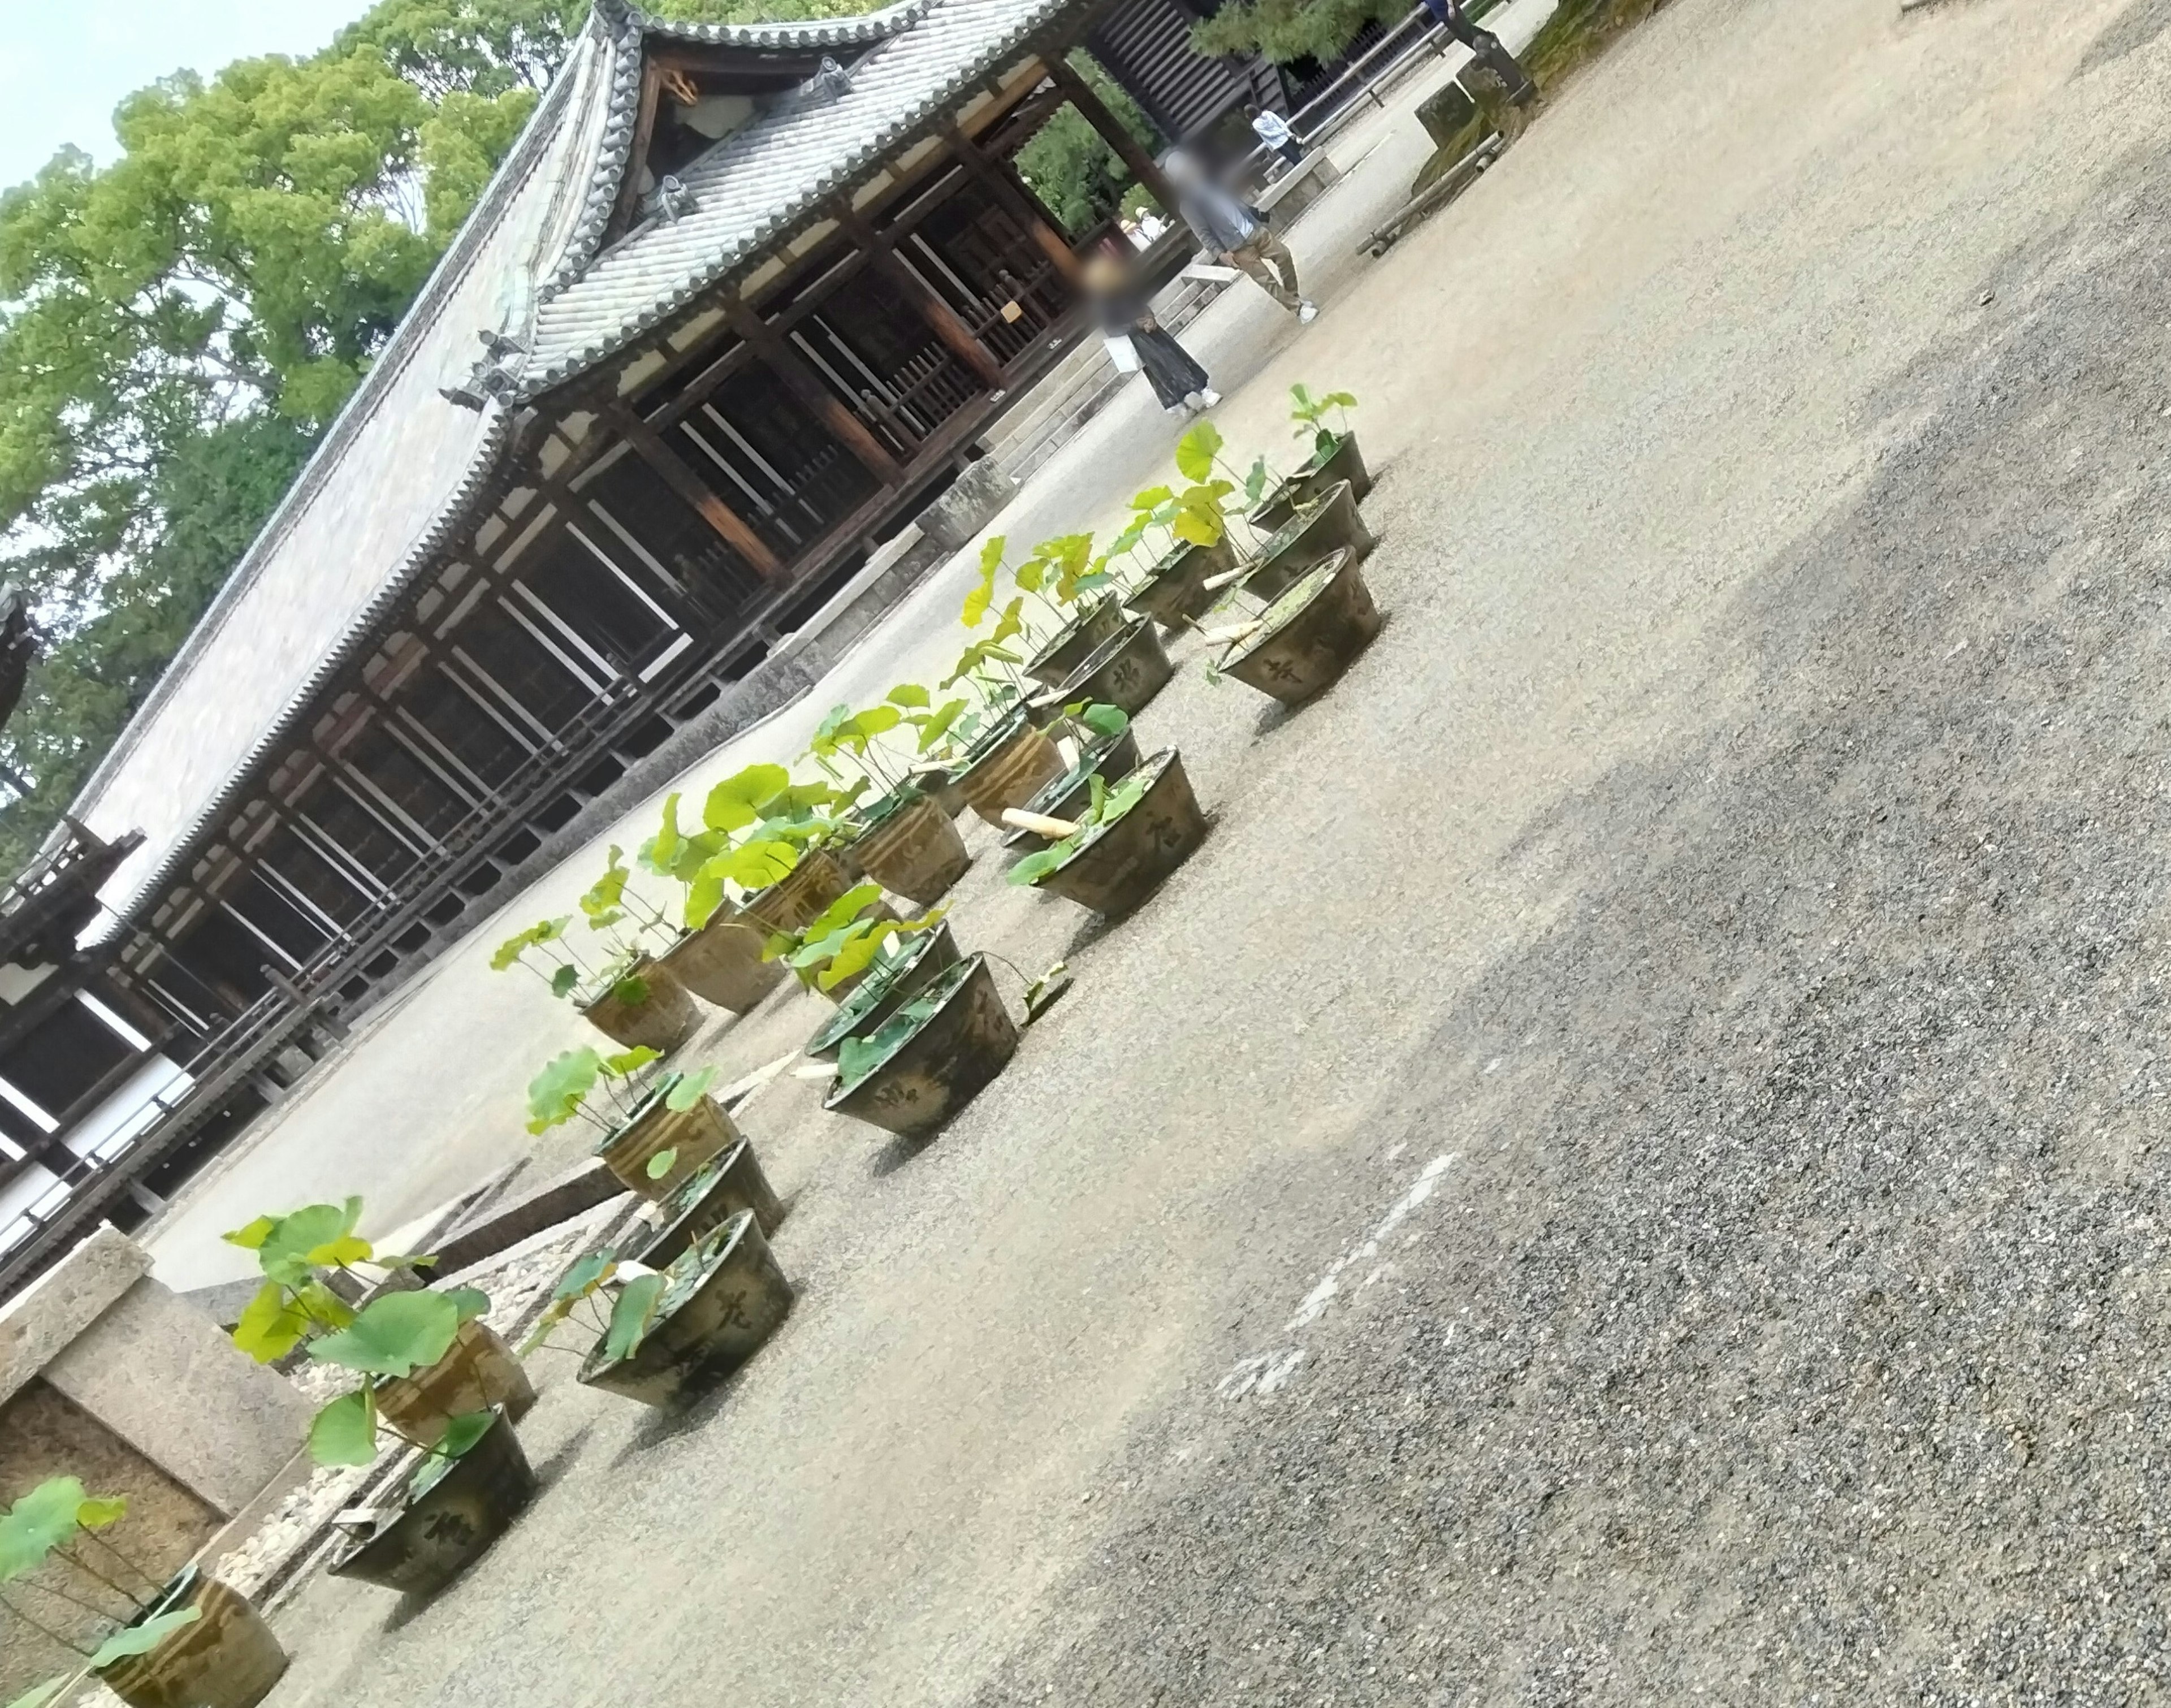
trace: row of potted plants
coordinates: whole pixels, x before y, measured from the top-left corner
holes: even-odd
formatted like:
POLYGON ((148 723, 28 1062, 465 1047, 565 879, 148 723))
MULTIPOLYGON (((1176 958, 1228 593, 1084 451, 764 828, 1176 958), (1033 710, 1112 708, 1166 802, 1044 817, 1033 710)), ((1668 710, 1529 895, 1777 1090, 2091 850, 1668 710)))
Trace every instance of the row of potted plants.
MULTIPOLYGON (((1211 680, 1231 677, 1295 705, 1325 690, 1377 632, 1380 618, 1358 567, 1374 543, 1357 504, 1371 483, 1347 416, 1354 398, 1297 387, 1291 413, 1309 452, 1300 468, 1277 480, 1260 458, 1241 475, 1225 461, 1223 441, 1209 421, 1195 425, 1177 448, 1178 485, 1160 485, 1134 496, 1129 522, 1101 555, 1086 534, 1044 541, 1003 581, 1006 542, 989 542, 960 615, 970 631, 986 628, 945 684, 991 672, 1011 691, 984 707, 984 731, 961 774, 968 805, 1005 827, 1010 881, 1117 918, 1134 911, 1203 839, 1208 823, 1175 747, 1142 756, 1130 723, 1173 676, 1162 635, 1200 629, 1215 645, 1206 663, 1211 680), (1048 736, 1061 728, 1075 741, 1069 762, 1048 736), (1052 633, 1033 633, 1034 608, 1057 622, 1052 633), (1202 621, 1217 613, 1233 621, 1202 631, 1202 621)), ((839 1011, 810 1041, 809 1052, 839 1064, 825 1106, 914 1138, 931 1132, 997 1074, 1018 1040, 983 956, 959 959, 948 944, 882 979, 866 999, 839 1011)))

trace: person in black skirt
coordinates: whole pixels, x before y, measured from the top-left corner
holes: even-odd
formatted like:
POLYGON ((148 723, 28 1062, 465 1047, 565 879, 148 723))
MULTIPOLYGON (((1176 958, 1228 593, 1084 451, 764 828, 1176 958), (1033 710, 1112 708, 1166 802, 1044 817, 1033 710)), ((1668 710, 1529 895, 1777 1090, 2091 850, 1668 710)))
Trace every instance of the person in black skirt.
POLYGON ((1086 265, 1082 280, 1099 329, 1111 345, 1125 339, 1163 408, 1171 415, 1197 415, 1220 403, 1220 394, 1212 388, 1207 372, 1155 318, 1132 269, 1106 251, 1095 254, 1086 265))

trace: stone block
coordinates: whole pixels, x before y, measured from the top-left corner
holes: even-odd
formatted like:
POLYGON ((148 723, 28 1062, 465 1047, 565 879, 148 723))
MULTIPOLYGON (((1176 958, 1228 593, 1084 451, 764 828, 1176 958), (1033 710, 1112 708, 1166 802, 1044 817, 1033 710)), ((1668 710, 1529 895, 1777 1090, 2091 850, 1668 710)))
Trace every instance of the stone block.
POLYGON ((144 1277, 108 1309, 94 1325, 50 1362, 42 1373, 46 1381, 225 1516, 239 1512, 281 1472, 307 1433, 314 1409, 291 1382, 242 1353, 212 1321, 153 1278, 144 1277))
POLYGON ((914 520, 927 540, 940 549, 943 557, 963 549, 1018 492, 1017 483, 990 457, 968 464, 948 489, 914 520))
POLYGON ((109 1224, 104 1224, 0 1310, 0 1401, 20 1389, 150 1271, 153 1261, 147 1250, 109 1224))

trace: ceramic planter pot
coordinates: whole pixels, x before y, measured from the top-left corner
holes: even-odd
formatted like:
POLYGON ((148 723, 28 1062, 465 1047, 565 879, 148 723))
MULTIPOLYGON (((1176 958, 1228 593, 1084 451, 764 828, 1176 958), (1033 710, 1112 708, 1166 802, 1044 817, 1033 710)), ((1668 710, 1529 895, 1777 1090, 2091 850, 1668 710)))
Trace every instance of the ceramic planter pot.
POLYGON ((1026 675, 1051 688, 1064 682, 1087 656, 1122 628, 1125 619, 1120 602, 1106 591, 1079 604, 1075 613, 1051 641, 1023 666, 1026 675))
POLYGON ((1361 501, 1372 490, 1373 481, 1359 447, 1354 431, 1339 436, 1331 452, 1323 458, 1316 454, 1311 464, 1296 477, 1299 504, 1328 492, 1333 485, 1346 481, 1351 485, 1353 497, 1361 501))
POLYGON ((1303 704, 1333 683, 1378 633, 1381 618, 1354 557, 1345 548, 1298 576, 1263 612, 1262 629, 1227 647, 1218 665, 1224 672, 1290 705, 1303 704))
POLYGON ((1076 704, 1080 699, 1112 704, 1134 717, 1171 678, 1174 669, 1151 619, 1141 617, 1129 619, 1119 632, 1091 653, 1064 684, 1058 696, 1059 704, 1076 704))
POLYGON ((786 971, 780 961, 763 961, 762 952, 769 934, 760 927, 745 921, 736 909, 721 906, 700 931, 689 933, 662 957, 662 966, 684 988, 702 1000, 737 1015, 748 1012, 782 981, 786 971))
POLYGON ((753 1353, 788 1313, 794 1294, 750 1210, 741 1210, 671 1266, 671 1281, 641 1341, 628 1357, 608 1358, 601 1342, 582 1363, 581 1382, 653 1406, 673 1406, 735 1370, 753 1353))
POLYGON ((791 872, 777 882, 747 898, 740 908, 740 915, 771 933, 797 932, 851 887, 851 881, 836 859, 827 851, 817 849, 806 852, 791 872))
POLYGON ((653 1199, 665 1198, 712 1159, 743 1138, 729 1115, 706 1093, 684 1111, 673 1111, 666 1100, 678 1076, 673 1075, 658 1083, 629 1118, 604 1138, 593 1152, 615 1179, 632 1191, 653 1199), (650 1179, 647 1171, 651 1160, 668 1149, 677 1153, 671 1170, 659 1179, 650 1179))
POLYGON ((402 1503, 364 1534, 352 1538, 327 1568, 333 1577, 351 1577, 407 1593, 432 1595, 490 1548, 533 1499, 538 1483, 510 1421, 501 1412, 485 1434, 419 1495, 401 1485, 402 1503))
MULTIPOLYGON (((1027 804, 1027 811, 1073 821, 1091 800, 1091 777, 1099 775, 1105 784, 1112 784, 1136 768, 1140 760, 1134 730, 1128 728, 1117 736, 1102 739, 1082 753, 1079 763, 1027 804)), ((1010 860, 1049 847, 1049 839, 1032 831, 1015 828, 1006 835, 1001 845, 1004 854, 1010 860)))
POLYGON ((934 763, 918 767, 909 774, 908 781, 953 821, 965 809, 967 803, 963 791, 946 763, 934 763))
POLYGON ((1236 569, 1237 561, 1234 543, 1227 535, 1211 547, 1184 542, 1160 560, 1125 602, 1131 611, 1153 618, 1171 634, 1189 625, 1210 609, 1220 595, 1204 585, 1209 579, 1236 569))
POLYGON ((516 1422, 532 1408, 537 1397, 524 1364, 501 1337, 480 1318, 472 1318, 461 1325, 443 1358, 405 1377, 380 1378, 376 1385, 377 1404, 386 1420, 403 1434, 423 1446, 435 1446, 455 1417, 501 1406, 509 1418, 516 1422))
POLYGON ((941 972, 958 963, 958 950, 946 920, 912 940, 903 959, 871 970, 851 996, 804 1047, 804 1053, 815 1059, 834 1062, 844 1037, 871 1034, 941 972))
POLYGON ((657 959, 644 955, 620 981, 582 1009, 583 1018, 612 1040, 627 1049, 645 1046, 667 1054, 690 1036, 700 1022, 700 1010, 689 992, 657 959), (616 993, 629 981, 638 981, 643 993, 635 1000, 616 993))
POLYGON ((1359 513, 1346 481, 1329 489, 1283 526, 1262 552, 1257 565, 1241 583, 1246 593, 1271 601, 1300 574, 1338 549, 1348 549, 1353 559, 1360 561, 1373 549, 1374 540, 1359 513))
POLYGON ((144 1617, 196 1608, 201 1618, 169 1633, 147 1652, 117 1661, 95 1675, 131 1708, 251 1708, 266 1697, 288 1667, 289 1658, 264 1620, 244 1597, 191 1565, 173 1578, 144 1617))
POLYGON ((913 800, 868 827, 854 845, 860 868, 888 891, 904 897, 924 908, 936 902, 969 869, 972 859, 951 818, 928 799, 913 800))
POLYGON ((1047 736, 1027 720, 1021 711, 1003 725, 999 736, 956 774, 970 806, 984 821, 1000 827, 1002 810, 1021 806, 1065 769, 1061 755, 1047 736))
POLYGON ((1349 481, 1354 498, 1362 499, 1371 490, 1372 479, 1358 448, 1355 433, 1341 435, 1331 453, 1322 460, 1315 451, 1312 459, 1298 471, 1280 479, 1250 513, 1248 520, 1254 530, 1271 534, 1289 521, 1301 506, 1328 491, 1336 483, 1349 481))
POLYGON ((860 1078, 848 1084, 839 1080, 824 1103, 825 1110, 857 1118, 909 1138, 930 1136, 1000 1073, 1016 1051, 1019 1033, 1000 999, 984 957, 975 954, 934 980, 916 1000, 936 999, 935 1011, 893 1043, 887 1054, 860 1078))
POLYGON ((1171 747, 1147 758, 1139 768, 1152 776, 1144 795, 1123 817, 1094 828, 1064 864, 1038 878, 1034 886, 1111 918, 1119 918, 1134 910, 1198 847, 1208 827, 1176 750, 1171 747))
POLYGON ((663 1202, 664 1221, 635 1257, 651 1268, 663 1268, 742 1210, 752 1212, 764 1238, 774 1234, 784 1217, 784 1207, 767 1181, 749 1141, 742 1140, 728 1153, 708 1164, 663 1202))

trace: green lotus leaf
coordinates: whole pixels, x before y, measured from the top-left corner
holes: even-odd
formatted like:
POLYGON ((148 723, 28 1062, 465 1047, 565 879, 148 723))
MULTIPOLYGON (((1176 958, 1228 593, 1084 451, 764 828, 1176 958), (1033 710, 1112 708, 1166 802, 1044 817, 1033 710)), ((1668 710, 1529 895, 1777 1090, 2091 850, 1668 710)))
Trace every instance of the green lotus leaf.
POLYGON ((611 1312, 604 1341, 604 1357, 613 1361, 623 1360, 636 1352, 647 1331, 657 1304, 668 1282, 665 1274, 653 1273, 635 1277, 622 1288, 611 1312))
POLYGON ((1179 472, 1193 483, 1205 480, 1212 471, 1214 461, 1224 444, 1223 437, 1209 420, 1200 420, 1185 434, 1177 447, 1176 461, 1179 472))
POLYGON ((320 1466, 367 1465, 376 1458, 377 1419, 373 1393, 366 1386, 330 1402, 317 1413, 308 1432, 308 1445, 313 1460, 320 1466))
POLYGON ((242 1312, 230 1336, 234 1344, 260 1363, 270 1364, 287 1355, 306 1336, 311 1326, 310 1318, 290 1299, 287 1289, 276 1281, 266 1280, 242 1312))
POLYGON ((9 1582, 41 1566, 53 1550, 71 1540, 79 1527, 78 1513, 88 1496, 80 1480, 69 1475, 46 1479, 24 1495, 0 1519, 0 1582, 9 1582))
POLYGON ((456 1303, 446 1294, 424 1290, 389 1293, 372 1300, 345 1330, 317 1339, 308 1347, 312 1358, 373 1375, 403 1377, 440 1360, 449 1347, 460 1320, 456 1303))
POLYGON ((674 1112, 683 1112, 694 1107, 705 1094, 718 1071, 712 1066, 679 1076, 665 1095, 666 1107, 674 1112))
POLYGON ((615 1250, 607 1247, 585 1255, 560 1280, 552 1296, 555 1301, 567 1302, 587 1296, 616 1272, 615 1250))
POLYGON ((112 1633, 92 1656, 88 1664, 94 1671, 113 1665, 118 1660, 149 1652, 170 1633, 201 1620, 202 1609, 189 1607, 158 1614, 112 1633))

